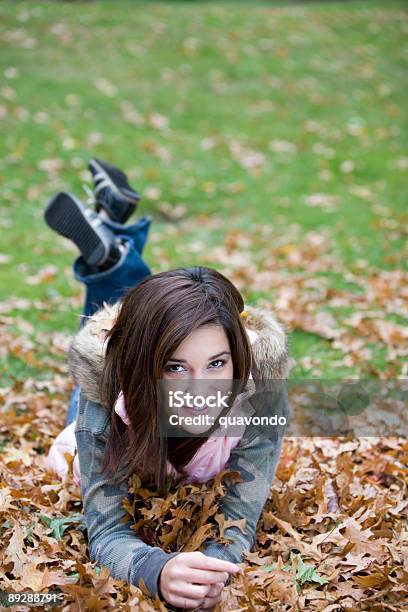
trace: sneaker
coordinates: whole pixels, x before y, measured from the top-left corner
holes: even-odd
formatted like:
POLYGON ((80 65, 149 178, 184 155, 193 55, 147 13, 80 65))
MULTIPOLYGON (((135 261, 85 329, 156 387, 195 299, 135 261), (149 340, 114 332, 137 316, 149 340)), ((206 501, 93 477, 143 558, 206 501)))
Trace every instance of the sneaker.
POLYGON ((70 193, 59 192, 49 202, 44 214, 45 220, 49 227, 61 235, 73 241, 77 246, 88 265, 106 268, 112 266, 120 259, 121 253, 113 233, 104 225, 102 220, 97 213, 85 207, 81 201, 70 193))
POLYGON ((101 207, 104 208, 112 220, 121 224, 125 223, 136 208, 141 196, 129 185, 126 174, 117 168, 107 163, 93 157, 90 161, 88 166, 93 178, 96 204, 96 210, 99 211, 101 207))

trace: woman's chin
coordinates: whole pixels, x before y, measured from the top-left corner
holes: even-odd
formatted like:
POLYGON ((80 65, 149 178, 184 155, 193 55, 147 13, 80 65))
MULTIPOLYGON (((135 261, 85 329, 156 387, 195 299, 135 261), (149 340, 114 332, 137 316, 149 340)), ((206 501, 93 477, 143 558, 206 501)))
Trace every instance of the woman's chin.
POLYGON ((210 426, 198 425, 185 426, 185 424, 182 428, 185 432, 190 434, 193 436, 201 435, 205 435, 206 433, 210 428, 210 426))

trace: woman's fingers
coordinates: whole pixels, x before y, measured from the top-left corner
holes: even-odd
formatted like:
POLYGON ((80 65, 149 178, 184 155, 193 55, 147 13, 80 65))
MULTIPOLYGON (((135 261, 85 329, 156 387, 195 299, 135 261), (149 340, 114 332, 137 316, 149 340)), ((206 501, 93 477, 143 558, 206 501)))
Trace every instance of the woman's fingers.
POLYGON ((206 597, 197 609, 197 612, 198 612, 202 610, 213 610, 215 607, 220 601, 220 597, 206 598, 208 597, 206 597))
POLYGON ((177 607, 192 608, 199 608, 204 601, 208 610, 219 602, 222 588, 231 575, 243 571, 237 564, 207 556, 199 552, 181 553, 165 563, 160 574, 160 590, 165 601, 177 607))
POLYGON ((220 572, 227 572, 230 574, 235 574, 241 571, 240 567, 237 565, 228 561, 217 559, 213 557, 206 557, 203 553, 197 552, 199 553, 192 553, 189 562, 190 567, 200 569, 213 571, 220 572))
POLYGON ((172 588, 172 592, 175 596, 186 597, 193 599, 200 600, 204 599, 208 594, 209 588, 210 590, 210 585, 203 585, 193 584, 185 582, 176 582, 172 588))
POLYGON ((217 604, 221 602, 221 592, 224 587, 224 583, 215 583, 210 589, 207 595, 202 602, 195 612, 199 612, 202 610, 213 610, 217 604))
POLYGON ((210 588, 207 593, 206 598, 217 597, 219 597, 224 587, 224 583, 214 583, 210 588))
POLYGON ((208 570, 190 569, 189 571, 188 578, 189 582, 201 584, 209 584, 211 585, 215 583, 220 582, 224 583, 228 580, 229 576, 228 572, 217 572, 208 570))
POLYGON ((167 602, 178 608, 195 609, 199 610, 205 600, 197 600, 186 597, 173 595, 169 601, 167 602))

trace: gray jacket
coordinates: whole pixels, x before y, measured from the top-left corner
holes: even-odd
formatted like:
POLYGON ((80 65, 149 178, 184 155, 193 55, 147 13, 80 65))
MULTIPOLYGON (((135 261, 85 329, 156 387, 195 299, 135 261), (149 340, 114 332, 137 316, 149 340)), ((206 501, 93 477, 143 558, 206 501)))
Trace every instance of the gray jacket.
MULTIPOLYGON (((179 552, 167 553, 160 548, 147 545, 130 529, 131 521, 126 521, 127 516, 122 503, 128 492, 127 483, 113 484, 102 472, 101 468, 109 427, 109 416, 100 403, 100 379, 103 366, 105 330, 110 329, 116 317, 120 304, 110 307, 106 306, 90 318, 85 326, 74 337, 70 351, 70 370, 81 391, 75 432, 80 466, 82 497, 88 534, 90 557, 100 565, 108 567, 113 577, 125 580, 137 586, 141 578, 154 597, 158 592, 158 580, 164 564, 179 552)), ((264 436, 259 429, 248 426, 241 440, 232 451, 226 468, 240 472, 242 481, 234 484, 226 479, 227 491, 220 508, 228 520, 246 519, 246 534, 236 527, 225 529, 225 537, 232 540, 231 544, 219 544, 214 540, 207 543, 202 551, 206 555, 238 563, 242 561, 243 552, 251 550, 255 539, 256 525, 271 488, 282 444, 282 438, 264 436)), ((262 380, 287 378, 290 366, 288 355, 286 334, 271 312, 253 307, 247 307, 246 327, 257 332, 258 336, 252 347, 255 365, 262 380)), ((281 413, 286 411, 286 394, 279 394, 274 401, 285 404, 276 407, 281 413)))

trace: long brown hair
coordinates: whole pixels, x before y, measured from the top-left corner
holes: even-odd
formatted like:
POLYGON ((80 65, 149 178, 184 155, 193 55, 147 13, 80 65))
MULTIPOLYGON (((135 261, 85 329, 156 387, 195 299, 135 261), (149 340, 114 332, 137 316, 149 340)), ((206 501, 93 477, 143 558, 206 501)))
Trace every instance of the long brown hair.
POLYGON ((207 266, 175 269, 149 276, 129 292, 123 299, 118 317, 109 335, 102 381, 103 404, 110 413, 110 428, 104 457, 103 470, 115 479, 124 479, 135 473, 163 492, 167 473, 167 459, 180 473, 207 437, 177 438, 158 437, 157 382, 162 378, 164 368, 168 360, 185 338, 194 330, 204 325, 213 324, 222 326, 228 338, 233 366, 233 379, 247 382, 251 367, 251 347, 240 316, 244 306, 243 298, 235 286, 225 276, 207 266), (114 406, 121 390, 124 394, 126 409, 131 424, 128 428, 114 410, 114 406))

